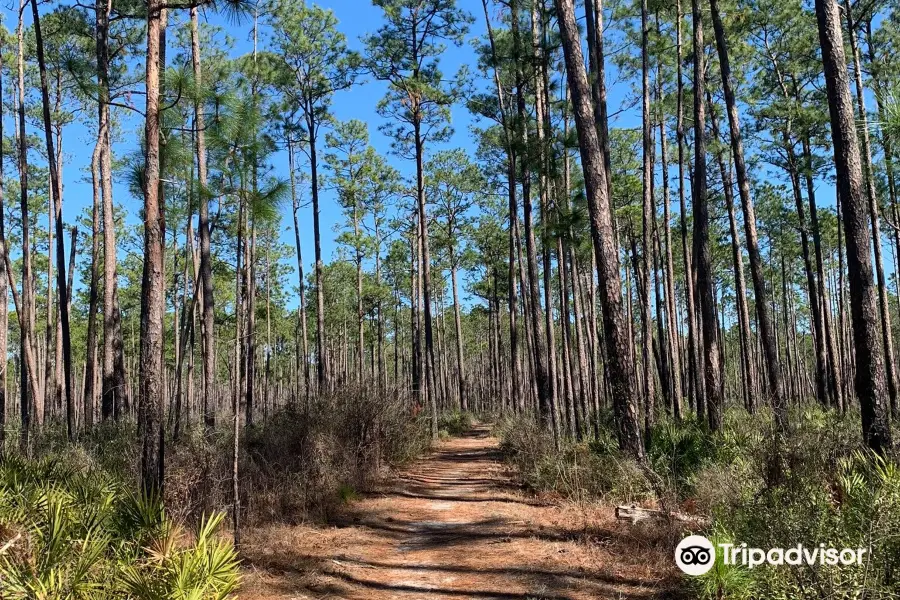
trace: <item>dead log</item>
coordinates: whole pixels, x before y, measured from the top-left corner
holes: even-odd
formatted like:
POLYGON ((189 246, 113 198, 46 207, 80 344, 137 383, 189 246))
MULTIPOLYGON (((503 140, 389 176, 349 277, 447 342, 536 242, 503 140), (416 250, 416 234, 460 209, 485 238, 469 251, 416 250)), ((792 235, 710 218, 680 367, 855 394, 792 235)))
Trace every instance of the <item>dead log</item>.
POLYGON ((687 514, 640 507, 636 505, 618 505, 615 510, 615 515, 618 520, 629 521, 633 524, 644 521, 671 521, 701 525, 705 525, 709 523, 709 518, 704 516, 687 514))

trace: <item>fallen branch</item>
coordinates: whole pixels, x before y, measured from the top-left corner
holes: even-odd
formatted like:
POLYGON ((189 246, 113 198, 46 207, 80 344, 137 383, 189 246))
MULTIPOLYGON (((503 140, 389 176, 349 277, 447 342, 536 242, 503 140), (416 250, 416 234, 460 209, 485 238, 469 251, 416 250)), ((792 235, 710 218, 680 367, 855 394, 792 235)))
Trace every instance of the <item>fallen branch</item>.
POLYGON ((23 534, 19 533, 4 544, 0 549, 0 555, 5 554, 15 543, 21 539, 22 535, 23 534))
POLYGON ((669 512, 662 510, 645 508, 634 505, 621 505, 616 507, 615 511, 615 515, 618 520, 629 521, 633 524, 643 521, 651 520, 662 521, 672 521, 702 525, 707 525, 710 518, 698 515, 688 515, 683 513, 669 512))

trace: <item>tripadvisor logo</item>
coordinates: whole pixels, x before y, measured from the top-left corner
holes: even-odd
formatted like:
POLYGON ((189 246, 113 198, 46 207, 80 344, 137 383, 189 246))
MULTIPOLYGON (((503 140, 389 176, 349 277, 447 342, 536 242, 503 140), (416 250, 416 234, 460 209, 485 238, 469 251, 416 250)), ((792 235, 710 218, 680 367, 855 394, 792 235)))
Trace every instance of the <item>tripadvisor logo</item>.
POLYGON ((809 548, 799 544, 790 548, 773 548, 766 551, 759 548, 751 548, 746 544, 720 543, 715 546, 704 536, 691 535, 683 539, 675 549, 675 563, 685 573, 692 576, 698 576, 706 573, 714 566, 717 548, 720 557, 725 565, 741 565, 751 569, 764 564, 779 566, 784 565, 826 565, 830 566, 843 565, 861 565, 868 549, 862 548, 853 549, 849 548, 839 549, 828 547, 824 544, 809 548))
POLYGON ((713 566, 715 559, 715 549, 712 543, 704 536, 693 535, 685 538, 679 543, 675 550, 675 561, 678 567, 685 573, 692 576, 699 576, 708 572, 713 566))

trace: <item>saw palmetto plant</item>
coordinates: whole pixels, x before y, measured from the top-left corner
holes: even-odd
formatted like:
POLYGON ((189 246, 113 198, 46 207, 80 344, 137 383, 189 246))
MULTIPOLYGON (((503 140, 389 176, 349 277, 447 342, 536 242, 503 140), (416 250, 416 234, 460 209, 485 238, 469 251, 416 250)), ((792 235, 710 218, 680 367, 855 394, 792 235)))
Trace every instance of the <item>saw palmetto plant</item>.
POLYGON ((0 460, 0 597, 12 600, 64 600, 122 598, 133 600, 222 600, 230 596, 238 582, 238 561, 233 545, 216 535, 223 516, 217 513, 202 520, 196 531, 190 532, 167 517, 158 498, 135 495, 104 474, 94 471, 81 472, 55 460, 30 461, 16 456, 0 460))

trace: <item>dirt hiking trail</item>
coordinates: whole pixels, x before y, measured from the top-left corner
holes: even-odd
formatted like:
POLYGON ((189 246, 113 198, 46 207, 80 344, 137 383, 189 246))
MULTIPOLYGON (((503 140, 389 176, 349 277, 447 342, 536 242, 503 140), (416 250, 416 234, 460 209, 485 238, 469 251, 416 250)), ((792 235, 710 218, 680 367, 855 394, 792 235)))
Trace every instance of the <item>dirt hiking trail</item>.
POLYGON ((646 531, 616 522, 609 506, 579 507, 572 504, 538 499, 523 492, 501 461, 497 439, 490 437, 488 428, 480 425, 466 436, 439 443, 433 452, 387 481, 373 493, 342 508, 330 525, 268 526, 249 533, 243 553, 246 567, 240 598, 250 600, 274 599, 283 600, 330 599, 365 600, 407 599, 446 600, 463 598, 513 600, 559 600, 676 598, 677 582, 667 542, 653 539, 646 531))

